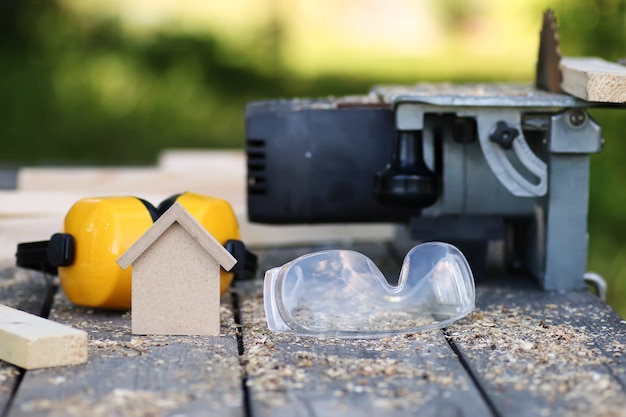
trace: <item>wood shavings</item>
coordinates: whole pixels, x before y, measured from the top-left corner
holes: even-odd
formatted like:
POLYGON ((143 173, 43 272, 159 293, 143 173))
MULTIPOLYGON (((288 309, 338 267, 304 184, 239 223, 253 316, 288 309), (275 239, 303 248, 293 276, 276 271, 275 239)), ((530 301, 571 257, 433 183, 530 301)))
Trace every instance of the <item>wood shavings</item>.
POLYGON ((55 298, 51 315, 56 320, 74 325, 89 333, 89 361, 79 368, 61 367, 50 373, 29 373, 20 386, 18 397, 12 407, 19 415, 86 416, 128 415, 132 416, 183 415, 239 415, 243 406, 242 376, 235 335, 237 331, 228 297, 221 307, 223 336, 132 336, 130 326, 131 314, 87 308, 72 305, 60 292, 55 298))
MULTIPOLYGON (((595 333, 589 332, 585 326, 575 324, 576 318, 582 317, 580 308, 547 304, 545 310, 537 311, 529 307, 513 307, 495 306, 485 310, 479 310, 448 328, 448 337, 456 343, 472 363, 475 370, 486 382, 490 392, 507 394, 511 389, 531 395, 533 404, 545 404, 544 409, 557 402, 563 410, 559 410, 559 415, 626 415, 626 399, 619 381, 611 374, 606 365, 610 358, 602 354, 603 340, 595 333)), ((612 342, 607 347, 618 353, 623 347, 622 343, 612 342)))
POLYGON ((26 403, 20 407, 20 411, 26 413, 46 412, 48 416, 80 416, 89 415, 94 417, 115 415, 136 416, 162 415, 169 410, 174 410, 182 403, 190 401, 189 394, 172 394, 139 390, 116 389, 103 396, 100 401, 94 404, 81 397, 72 397, 65 401, 59 401, 48 399, 43 399, 26 403))
POLYGON ((8 395, 13 388, 13 382, 18 376, 21 372, 17 368, 4 363, 0 363, 0 394, 8 395))
MULTIPOLYGON (((60 293, 54 298, 53 318, 89 332, 90 361, 82 367, 26 374, 10 413, 22 415, 137 415, 243 415, 245 400, 249 401, 251 415, 292 415, 303 412, 313 415, 493 415, 440 331, 365 340, 321 339, 268 332, 265 320, 259 281, 236 293, 243 325, 236 325, 229 298, 221 300, 221 337, 131 336, 130 313, 111 312, 74 306, 60 293), (238 356, 236 334, 242 344, 243 355, 238 356), (242 389, 242 379, 247 383, 248 395, 242 389)), ((626 414, 625 396, 616 376, 624 380, 626 373, 622 360, 626 339, 626 326, 606 305, 588 296, 554 293, 479 288, 483 308, 447 330, 450 343, 465 360, 500 415, 618 416, 626 414)), ((30 301, 32 287, 46 289, 41 276, 20 273, 18 279, 0 274, 0 297, 30 301)), ((0 364, 0 396, 8 397, 19 376, 19 369, 0 364)))
POLYGON ((252 394, 253 401, 258 401, 268 407, 286 407, 292 401, 310 401, 330 395, 338 399, 359 396, 365 396, 358 400, 379 408, 390 409, 419 407, 439 397, 469 390, 470 382, 466 376, 457 374, 460 368, 453 370, 448 365, 459 364, 439 331, 402 335, 379 339, 365 339, 357 340, 301 337, 292 334, 268 332, 264 316, 262 299, 258 293, 244 298, 240 307, 243 319, 244 351, 242 359, 247 378, 247 385, 252 394))
POLYGON ((0 269, 0 304, 4 305, 34 314, 39 314, 43 301, 51 295, 49 285, 54 285, 56 279, 49 278, 51 283, 48 285, 42 273, 12 266, 5 269, 0 269))
MULTIPOLYGON (((19 370, 15 367, 10 367, 6 367, 0 368, 0 382, 6 381, 7 379, 12 378, 18 375, 19 374, 19 370)), ((0 384, 0 389, 2 386, 2 384, 0 384)))

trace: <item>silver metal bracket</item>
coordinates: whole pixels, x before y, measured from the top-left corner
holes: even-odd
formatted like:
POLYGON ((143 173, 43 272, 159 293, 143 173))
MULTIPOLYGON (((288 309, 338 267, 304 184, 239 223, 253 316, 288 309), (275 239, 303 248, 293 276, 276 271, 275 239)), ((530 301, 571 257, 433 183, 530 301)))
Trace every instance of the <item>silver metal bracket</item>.
POLYGON ((583 277, 585 283, 593 287, 597 295, 602 301, 606 301, 608 288, 607 284, 603 277, 596 273, 592 272, 586 272, 583 277))
POLYGON ((589 116, 583 109, 574 108, 551 116, 549 147, 549 151, 553 153, 584 154, 596 153, 601 151, 603 144, 603 139, 601 129, 589 116))
POLYGON ((521 125, 521 112, 516 109, 503 108, 496 111, 484 111, 476 116, 479 139, 482 151, 492 172, 504 187, 512 194, 518 197, 537 197, 544 196, 547 191, 547 165, 535 155, 523 136, 521 125), (533 182, 519 172, 512 163, 501 145, 492 141, 490 136, 498 122, 503 122, 519 131, 521 135, 512 140, 512 148, 521 165, 536 177, 537 181, 533 182))
POLYGON ((585 109, 595 105, 569 96, 539 91, 527 86, 511 85, 420 85, 408 87, 379 87, 375 91, 381 98, 393 104, 397 130, 424 130, 424 161, 431 169, 440 167, 443 182, 441 197, 434 205, 422 210, 421 216, 430 218, 475 215, 532 219, 520 239, 525 264, 546 290, 578 290, 584 288, 586 281, 599 282, 595 286, 602 298, 604 286, 591 275, 585 275, 588 246, 587 220, 590 154, 601 151, 603 141, 600 127, 590 118, 585 109), (454 129, 442 122, 449 115, 476 120, 477 143, 455 141, 454 129), (435 149, 441 150, 437 161, 435 149))

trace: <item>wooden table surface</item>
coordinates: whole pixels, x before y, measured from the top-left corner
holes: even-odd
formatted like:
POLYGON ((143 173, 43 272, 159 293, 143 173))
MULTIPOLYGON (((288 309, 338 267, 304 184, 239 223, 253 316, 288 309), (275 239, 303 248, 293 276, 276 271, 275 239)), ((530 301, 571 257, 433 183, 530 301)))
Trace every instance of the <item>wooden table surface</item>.
MULTIPOLYGON (((82 365, 25 371, 0 361, 0 413, 4 416, 161 416, 211 415, 220 416, 544 416, 626 416, 625 321, 588 291, 564 292, 542 292, 526 277, 499 279, 477 286, 477 311, 444 330, 369 340, 320 339, 272 333, 267 329, 263 311, 261 278, 265 270, 288 261, 301 254, 338 245, 320 243, 314 246, 256 247, 261 266, 256 280, 237 284, 221 299, 221 337, 139 336, 130 335, 130 313, 87 309, 70 304, 61 290, 50 292, 42 275, 5 264, 0 270, 0 303, 47 316, 51 319, 89 332, 89 361, 82 365)), ((387 274, 398 274, 401 257, 388 242, 355 243, 349 247, 367 254, 387 274)))

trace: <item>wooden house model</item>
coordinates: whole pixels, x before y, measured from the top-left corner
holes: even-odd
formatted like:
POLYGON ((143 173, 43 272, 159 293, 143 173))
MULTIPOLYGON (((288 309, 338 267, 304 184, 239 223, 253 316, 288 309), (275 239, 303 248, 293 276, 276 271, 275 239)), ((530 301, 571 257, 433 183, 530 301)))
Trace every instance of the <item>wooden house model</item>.
POLYGON ((236 263, 235 258, 191 215, 179 203, 175 203, 124 253, 117 260, 118 265, 124 269, 132 264, 132 334, 202 335, 218 335, 220 331, 220 266, 229 271, 236 263))

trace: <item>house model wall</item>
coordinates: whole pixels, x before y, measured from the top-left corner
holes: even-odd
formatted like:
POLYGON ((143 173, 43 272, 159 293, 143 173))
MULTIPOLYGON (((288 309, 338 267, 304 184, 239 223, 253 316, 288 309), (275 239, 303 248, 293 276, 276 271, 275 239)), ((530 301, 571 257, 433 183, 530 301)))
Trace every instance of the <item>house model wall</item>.
POLYGON ((124 269, 132 264, 132 334, 201 335, 218 335, 220 331, 220 266, 229 271, 236 263, 235 258, 197 222, 180 204, 176 203, 160 217, 148 231, 143 235, 118 259, 117 263, 124 269))

